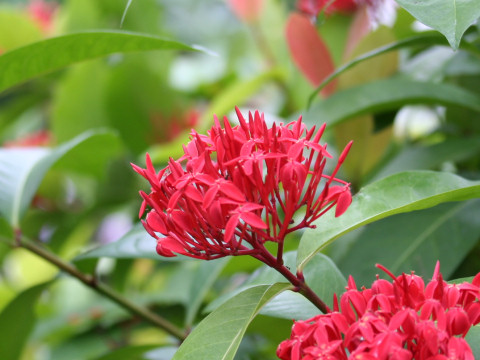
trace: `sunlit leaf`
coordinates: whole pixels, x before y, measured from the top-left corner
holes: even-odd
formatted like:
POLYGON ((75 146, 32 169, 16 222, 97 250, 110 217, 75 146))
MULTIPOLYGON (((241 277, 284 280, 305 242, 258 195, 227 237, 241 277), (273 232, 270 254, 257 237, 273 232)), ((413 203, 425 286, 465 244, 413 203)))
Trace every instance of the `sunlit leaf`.
POLYGON ((35 324, 36 319, 35 308, 35 304, 41 293, 49 283, 43 283, 32 287, 22 292, 9 303, 0 314, 0 336, 2 340, 2 346, 0 346, 0 358, 4 360, 18 360, 22 352, 24 346, 35 324))
POLYGON ((420 1, 414 0, 396 0, 397 3, 413 15, 417 19, 424 24, 440 32, 446 37, 452 48, 456 49, 458 48, 462 37, 467 28, 475 22, 480 16, 480 2, 477 0, 424 0, 420 1))
POLYGON ((135 33, 115 31, 91 31, 93 32, 75 33, 56 37, 41 41, 12 50, 0 56, 0 92, 31 79, 78 62, 101 57, 107 55, 120 52, 132 52, 156 50, 195 50, 194 48, 178 42, 164 39, 149 35, 135 33))
POLYGON ((344 234, 361 226, 392 215, 432 207, 443 202, 454 201, 460 201, 480 197, 480 182, 467 180, 453 174, 425 171, 413 171, 396 174, 364 187, 359 193, 354 196, 354 201, 346 213, 336 219, 333 212, 329 212, 315 222, 316 229, 307 230, 302 237, 298 251, 297 266, 301 270, 306 264, 321 249, 344 234))
POLYGON ((372 113, 383 112, 389 110, 394 110, 408 104, 425 104, 456 105, 480 112, 480 99, 477 95, 454 85, 412 81, 403 79, 389 79, 376 81, 338 92, 326 99, 314 104, 304 116, 304 121, 313 123, 324 122, 328 124, 335 124, 356 116, 372 113))
POLYGON ((173 358, 173 360, 184 360, 213 359, 231 360, 233 359, 244 334, 248 326, 264 305, 272 298, 281 292, 292 286, 284 283, 277 283, 273 285, 262 285, 250 288, 237 295, 218 308, 203 320, 185 340, 173 358))
MULTIPOLYGON (((112 134, 104 130, 91 130, 80 135, 70 141, 52 149, 48 148, 0 148, 0 212, 8 221, 14 227, 18 227, 20 221, 30 204, 43 178, 52 165, 68 153, 89 140, 95 140, 96 137, 103 138, 108 144, 112 134)), ((90 154, 87 150, 81 154, 76 153, 75 158, 85 166, 90 166, 90 163, 94 164, 102 157, 91 156, 87 158, 90 154)), ((76 167, 72 162, 71 166, 76 167)))

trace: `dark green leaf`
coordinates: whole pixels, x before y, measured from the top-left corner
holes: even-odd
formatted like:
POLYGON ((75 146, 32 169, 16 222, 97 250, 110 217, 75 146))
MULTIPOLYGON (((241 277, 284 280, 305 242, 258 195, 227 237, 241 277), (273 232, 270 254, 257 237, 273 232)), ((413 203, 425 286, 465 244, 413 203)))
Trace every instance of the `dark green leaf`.
POLYGON ((65 35, 37 42, 8 52, 0 56, 0 92, 31 79, 78 62, 101 57, 107 55, 120 52, 131 52, 174 49, 179 50, 195 50, 194 48, 178 42, 163 39, 149 35, 135 33, 115 31, 94 31, 90 32, 78 33, 65 35))
MULTIPOLYGON (((138 345, 136 346, 129 346, 121 348, 117 350, 111 351, 107 354, 97 358, 94 360, 120 360, 124 359, 133 360, 148 360, 153 358, 149 354, 154 350, 158 348, 158 345, 138 345)), ((160 357, 155 359, 161 359, 160 357)))
MULTIPOLYGON (((103 130, 94 130, 83 133, 70 141, 52 149, 46 148, 4 148, 0 149, 0 212, 8 221, 14 227, 18 227, 21 219, 31 202, 43 178, 52 165, 72 150, 83 143, 96 137, 100 137, 104 140, 111 140, 111 134, 103 130)), ((86 159, 84 156, 89 156, 88 152, 76 158, 82 160, 85 167, 91 160, 94 165, 96 161, 95 156, 86 159)))
MULTIPOLYGON (((368 286, 375 280, 375 275, 380 271, 375 267, 375 263, 380 263, 397 275, 403 272, 408 273, 412 271, 425 278, 430 278, 437 260, 440 260, 442 274, 447 280, 476 243, 480 235, 480 225, 477 220, 480 212, 480 200, 473 200, 466 202, 442 204, 427 210, 396 215, 368 225, 355 240, 343 257, 336 262, 344 274, 353 274, 357 284, 368 286)), ((333 246, 342 246, 341 240, 333 246)))
POLYGON ((440 32, 446 37, 452 48, 457 49, 460 43, 462 36, 469 26, 473 24, 480 16, 480 2, 477 0, 464 0, 460 1, 454 0, 424 0, 420 1, 414 0, 396 0, 398 4, 409 12, 422 23, 440 32))
POLYGON ((364 187, 359 193, 355 195, 353 203, 344 215, 335 218, 333 212, 328 212, 315 223, 316 229, 307 230, 302 237, 298 251, 297 262, 297 268, 302 269, 315 253, 344 234, 361 226, 392 215, 432 207, 443 202, 454 201, 460 201, 480 197, 480 182, 470 181, 449 173, 441 173, 425 171, 412 171, 396 174, 364 187))
POLYGON ((173 358, 173 360, 196 360, 200 359, 219 360, 231 360, 233 359, 244 334, 248 326, 264 305, 272 298, 281 292, 289 288, 291 285, 283 283, 279 283, 272 285, 262 285, 250 288, 239 294, 218 308, 203 320, 185 340, 173 358))
POLYGON ((0 346, 0 358, 3 360, 19 360, 23 348, 34 326, 36 320, 35 307, 35 303, 42 292, 49 283, 43 283, 32 287, 22 292, 11 301, 3 310, 0 314, 0 336, 2 340, 2 346, 0 346))
POLYGON ((456 105, 480 112, 480 98, 472 93, 454 85, 412 81, 403 79, 386 79, 365 84, 338 92, 324 100, 314 104, 304 116, 305 122, 335 124, 356 116, 396 109, 407 104, 427 104, 456 105))

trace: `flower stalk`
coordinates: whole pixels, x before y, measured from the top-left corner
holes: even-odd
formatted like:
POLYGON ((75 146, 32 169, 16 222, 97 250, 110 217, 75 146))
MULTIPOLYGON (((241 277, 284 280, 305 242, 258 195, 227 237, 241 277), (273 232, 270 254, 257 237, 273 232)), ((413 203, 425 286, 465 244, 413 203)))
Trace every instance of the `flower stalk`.
POLYGON ((50 251, 21 235, 20 231, 16 231, 15 243, 13 244, 5 238, 1 238, 11 246, 23 248, 35 254, 81 282, 85 285, 101 295, 109 299, 132 314, 137 316, 157 327, 165 331, 179 340, 182 341, 186 338, 186 334, 179 328, 167 320, 156 314, 147 308, 139 306, 123 296, 108 286, 99 282, 92 276, 81 272, 73 265, 65 261, 50 251))

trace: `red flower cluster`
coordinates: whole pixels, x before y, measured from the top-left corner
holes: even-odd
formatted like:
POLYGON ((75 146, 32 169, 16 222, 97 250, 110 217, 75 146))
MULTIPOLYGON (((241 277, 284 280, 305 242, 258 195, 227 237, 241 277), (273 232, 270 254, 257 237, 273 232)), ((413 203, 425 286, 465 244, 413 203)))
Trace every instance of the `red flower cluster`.
POLYGON ((480 323, 480 273, 473 279, 472 284, 466 282, 456 285, 447 284, 443 279, 437 263, 433 278, 425 287, 423 279, 413 274, 409 275, 403 274, 397 277, 380 265, 376 265, 392 277, 393 283, 377 278, 370 289, 358 290, 352 277, 349 278, 347 290, 341 297, 339 306, 336 298, 333 312, 304 321, 297 321, 292 328, 291 338, 281 343, 276 353, 283 360, 351 359, 366 360, 382 359, 397 360, 474 360, 471 349, 464 337, 472 326, 480 323))
POLYGON ((248 123, 237 108, 239 126, 232 127, 225 117, 222 128, 218 119, 206 136, 192 131, 190 142, 184 148, 184 156, 177 160, 170 159, 167 167, 157 173, 147 155, 146 170, 132 164, 133 168, 151 183, 151 193, 139 192, 144 200, 140 212, 140 218, 148 205, 151 209, 143 223, 145 228, 157 241, 157 252, 164 256, 175 256, 175 253, 202 259, 213 259, 229 255, 240 255, 247 254, 255 256, 265 252, 264 243, 268 241, 276 242, 281 246, 286 235, 291 232, 302 228, 313 227, 312 222, 336 205, 336 216, 342 214, 351 202, 350 185, 334 177, 352 144, 347 145, 331 175, 323 174, 327 157, 331 157, 320 141, 325 125, 315 133, 315 127, 308 131, 300 118, 295 122, 268 127, 262 113, 249 114, 248 123), (294 217, 298 210, 303 210, 303 218, 294 221, 294 217))

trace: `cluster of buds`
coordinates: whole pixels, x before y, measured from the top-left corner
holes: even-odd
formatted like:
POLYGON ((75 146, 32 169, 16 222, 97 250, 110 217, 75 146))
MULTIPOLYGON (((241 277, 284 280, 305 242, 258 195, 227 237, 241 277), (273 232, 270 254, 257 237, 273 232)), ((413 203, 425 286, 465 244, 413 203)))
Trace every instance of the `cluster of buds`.
POLYGON ((131 164, 137 172, 148 180, 151 186, 151 193, 139 192, 144 199, 140 212, 141 218, 148 207, 149 211, 142 223, 149 234, 157 240, 157 252, 164 256, 186 255, 190 257, 210 260, 230 255, 251 255, 263 261, 262 256, 265 252, 264 244, 269 241, 277 243, 281 255, 285 235, 302 228, 314 227, 313 222, 334 206, 337 217, 341 215, 351 203, 349 184, 334 177, 350 148, 351 142, 341 154, 337 165, 331 175, 324 174, 326 159, 332 157, 320 142, 325 125, 316 131, 315 127, 308 130, 300 118, 296 121, 286 124, 267 126, 262 113, 250 114, 247 122, 237 108, 239 125, 232 127, 225 117, 222 125, 216 117, 213 126, 205 136, 192 130, 190 141, 184 148, 184 155, 178 160, 170 159, 167 167, 157 172, 147 154, 146 169, 131 164))
POLYGON ((464 338, 470 328, 480 322, 480 273, 473 279, 472 283, 448 284, 443 279, 437 263, 433 278, 425 287, 423 279, 413 274, 409 275, 403 274, 397 277, 382 266, 376 265, 393 278, 392 282, 378 278, 369 289, 358 290, 352 277, 349 278, 347 290, 341 297, 339 306, 336 298, 333 312, 304 321, 297 321, 292 328, 291 338, 281 343, 276 353, 283 360, 347 359, 378 360, 428 360, 474 360, 471 349, 464 338))

